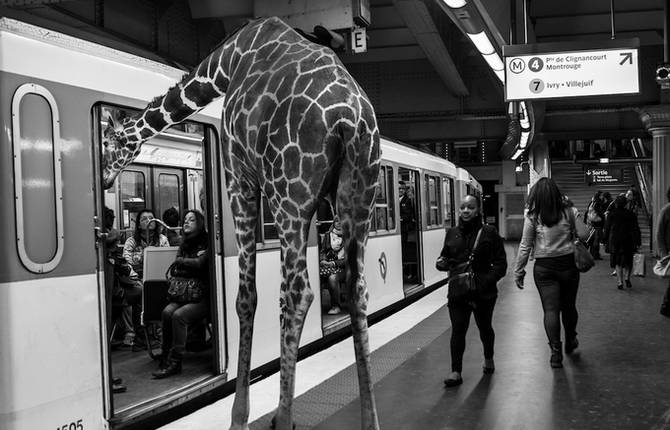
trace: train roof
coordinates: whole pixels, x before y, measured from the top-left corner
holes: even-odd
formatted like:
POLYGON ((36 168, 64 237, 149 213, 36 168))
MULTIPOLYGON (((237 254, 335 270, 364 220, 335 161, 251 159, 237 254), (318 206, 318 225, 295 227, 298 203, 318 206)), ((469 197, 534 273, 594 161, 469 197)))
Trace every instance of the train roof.
POLYGON ((452 176, 457 178, 457 167, 449 161, 428 153, 423 152, 382 136, 381 141, 382 159, 385 161, 390 161, 414 167, 420 167, 452 176))
MULTIPOLYGON (((183 76, 184 71, 132 54, 9 18, 4 17, 0 19, 0 71, 23 75, 144 101, 148 101, 163 93, 183 76)), ((223 97, 202 110, 199 114, 218 119, 222 116, 223 97)))

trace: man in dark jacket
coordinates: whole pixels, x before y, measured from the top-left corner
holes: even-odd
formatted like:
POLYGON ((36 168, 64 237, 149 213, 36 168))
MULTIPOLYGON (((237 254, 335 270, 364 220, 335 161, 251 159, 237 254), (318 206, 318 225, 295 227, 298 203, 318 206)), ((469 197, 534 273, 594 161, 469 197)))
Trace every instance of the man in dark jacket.
POLYGON ((494 369, 493 354, 495 334, 492 325, 492 316, 498 293, 496 283, 505 275, 507 268, 506 254, 502 240, 494 227, 482 224, 481 210, 479 200, 473 196, 466 196, 461 202, 459 210, 459 226, 447 229, 443 248, 438 261, 438 269, 447 269, 451 278, 467 269, 467 263, 471 253, 473 254, 472 267, 476 289, 461 298, 448 295, 449 312, 452 325, 451 348, 452 372, 444 382, 447 387, 456 386, 462 383, 461 375, 466 333, 469 325, 470 315, 474 314, 484 349, 484 363, 483 370, 485 374, 493 373, 494 369))
MULTIPOLYGON (((670 254, 670 188, 667 189, 667 198, 669 203, 662 208, 658 217, 657 234, 657 241, 658 251, 661 258, 670 254)), ((665 293, 660 313, 670 319, 670 282, 665 293)))

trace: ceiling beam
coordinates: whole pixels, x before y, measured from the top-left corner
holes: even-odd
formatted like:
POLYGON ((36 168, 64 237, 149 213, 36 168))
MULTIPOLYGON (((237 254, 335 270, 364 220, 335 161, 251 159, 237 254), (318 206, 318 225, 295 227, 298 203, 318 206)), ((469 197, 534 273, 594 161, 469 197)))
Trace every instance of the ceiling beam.
POLYGON ((414 36, 430 62, 450 93, 457 96, 462 97, 470 94, 454 63, 426 6, 422 1, 416 0, 395 0, 394 3, 398 12, 403 19, 414 36))

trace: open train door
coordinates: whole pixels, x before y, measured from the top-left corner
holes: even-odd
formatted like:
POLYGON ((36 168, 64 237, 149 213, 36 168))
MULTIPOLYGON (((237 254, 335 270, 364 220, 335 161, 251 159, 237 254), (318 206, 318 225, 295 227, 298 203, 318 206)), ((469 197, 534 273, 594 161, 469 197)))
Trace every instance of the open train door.
POLYGON ((420 175, 418 171, 400 167, 399 172, 400 183, 399 184, 399 213, 401 236, 403 280, 403 288, 406 295, 422 284, 423 276, 422 270, 421 241, 422 236, 421 231, 422 224, 419 209, 421 207, 419 181, 420 175))
POLYGON ((95 216, 101 308, 102 363, 105 418, 114 426, 142 421, 182 404, 201 393, 221 385, 227 380, 227 362, 223 265, 223 206, 219 142, 213 120, 199 118, 173 127, 145 143, 140 154, 128 170, 133 175, 122 173, 110 189, 104 191, 101 179, 102 133, 110 117, 132 115, 136 109, 98 103, 93 109, 94 138, 93 147, 94 160, 95 216), (163 346, 168 332, 162 324, 162 313, 168 303, 166 269, 176 258, 178 246, 144 248, 141 282, 135 284, 122 272, 127 265, 123 254, 124 242, 132 236, 137 217, 146 208, 152 210, 159 219, 164 210, 171 207, 179 211, 179 225, 173 228, 174 233, 180 233, 182 221, 187 210, 197 210, 204 214, 209 241, 209 296, 201 302, 205 311, 188 323, 185 350, 181 363, 181 371, 166 378, 157 378, 154 374, 159 368, 163 346), (141 304, 131 302, 129 284, 141 288, 141 304), (139 324, 135 317, 135 309, 139 306, 141 310, 139 324), (113 241, 112 232, 119 238, 113 241))

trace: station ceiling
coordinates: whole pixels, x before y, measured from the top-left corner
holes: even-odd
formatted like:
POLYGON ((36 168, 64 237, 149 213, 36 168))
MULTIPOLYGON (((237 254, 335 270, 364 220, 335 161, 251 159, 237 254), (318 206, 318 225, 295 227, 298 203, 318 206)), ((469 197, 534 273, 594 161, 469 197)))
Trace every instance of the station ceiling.
MULTIPOLYGON (((367 28, 368 42, 367 52, 361 54, 343 53, 341 59, 365 89, 375 105, 382 134, 432 150, 444 142, 485 141, 500 144, 506 137, 508 125, 508 107, 504 100, 502 85, 470 41, 454 22, 454 17, 440 0, 370 0, 371 25, 367 28)), ((535 139, 606 138, 641 136, 645 134, 635 109, 640 106, 659 103, 660 91, 654 80, 655 67, 663 61, 663 40, 664 0, 528 0, 524 22, 524 0, 466 0, 475 3, 484 18, 489 37, 499 46, 510 42, 511 9, 516 8, 516 42, 536 43, 567 41, 604 41, 612 38, 612 4, 614 8, 614 38, 640 38, 640 74, 641 94, 633 96, 606 96, 535 103, 540 120, 535 139)), ((253 15, 253 2, 245 0, 0 0, 0 13, 187 69, 198 63, 221 39, 247 16, 253 15), (217 10, 208 16, 203 10, 217 10), (208 2, 215 6, 202 9, 208 2)))

